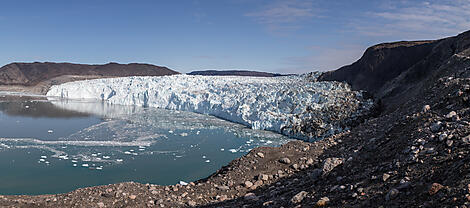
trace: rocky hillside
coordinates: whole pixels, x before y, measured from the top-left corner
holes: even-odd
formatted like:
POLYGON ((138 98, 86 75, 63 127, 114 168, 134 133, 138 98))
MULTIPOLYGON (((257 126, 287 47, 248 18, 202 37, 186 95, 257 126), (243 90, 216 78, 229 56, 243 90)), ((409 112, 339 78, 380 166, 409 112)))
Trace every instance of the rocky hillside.
POLYGON ((242 70, 207 70, 203 71, 194 71, 187 74, 190 75, 195 75, 214 76, 244 76, 263 77, 268 77, 287 76, 282 74, 263 72, 254 71, 242 70))
POLYGON ((14 63, 6 65, 0 68, 0 85, 12 85, 33 86, 45 81, 58 77, 66 75, 88 76, 105 77, 139 76, 157 76, 177 74, 178 73, 165 67, 163 67, 147 64, 137 64, 139 63, 124 64, 110 63, 102 65, 93 65, 77 64, 67 63, 35 62, 33 63, 14 63))
POLYGON ((337 70, 325 73, 318 79, 328 81, 345 81, 352 85, 353 89, 361 89, 369 92, 392 108, 412 97, 416 96, 429 81, 435 81, 431 77, 438 76, 442 71, 442 67, 453 55, 466 56, 470 55, 470 30, 457 36, 434 41, 424 41, 402 42, 380 44, 375 46, 370 47, 358 61, 348 66, 345 66, 337 70))

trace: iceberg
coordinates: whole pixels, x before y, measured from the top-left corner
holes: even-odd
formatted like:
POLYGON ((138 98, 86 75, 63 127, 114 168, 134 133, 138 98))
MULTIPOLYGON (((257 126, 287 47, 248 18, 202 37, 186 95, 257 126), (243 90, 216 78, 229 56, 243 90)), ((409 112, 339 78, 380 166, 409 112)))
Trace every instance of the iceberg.
POLYGON ((310 74, 276 77, 258 77, 178 75, 155 77, 129 77, 100 79, 71 82, 52 86, 46 96, 73 99, 96 99, 104 101, 110 104, 133 105, 192 112, 211 115, 230 121, 242 124, 255 129, 272 131, 299 138, 321 138, 341 131, 347 128, 347 124, 367 113, 373 106, 372 100, 364 98, 361 92, 351 90, 349 84, 337 82, 318 82, 316 79, 321 73, 310 73, 310 74))

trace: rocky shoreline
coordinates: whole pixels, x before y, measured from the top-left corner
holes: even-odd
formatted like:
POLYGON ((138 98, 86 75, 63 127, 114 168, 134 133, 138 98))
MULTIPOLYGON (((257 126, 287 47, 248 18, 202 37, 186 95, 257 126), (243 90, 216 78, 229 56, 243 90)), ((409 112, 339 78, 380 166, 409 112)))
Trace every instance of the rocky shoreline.
MULTIPOLYGON (((377 100, 382 100, 382 111, 348 131, 313 143, 294 141, 279 147, 271 148, 263 147, 255 148, 246 155, 231 162, 209 177, 186 185, 159 186, 151 184, 125 183, 79 189, 65 194, 35 196, 0 196, 0 206, 5 207, 323 207, 470 207, 470 31, 458 36, 426 44, 435 44, 422 61, 426 67, 409 66, 395 77, 390 79, 382 89, 374 94, 377 100)), ((415 44, 398 45, 395 47, 415 47, 415 44)), ((388 68, 383 69, 379 67, 373 70, 385 73, 388 68)), ((391 47, 377 47, 381 49, 391 47)))

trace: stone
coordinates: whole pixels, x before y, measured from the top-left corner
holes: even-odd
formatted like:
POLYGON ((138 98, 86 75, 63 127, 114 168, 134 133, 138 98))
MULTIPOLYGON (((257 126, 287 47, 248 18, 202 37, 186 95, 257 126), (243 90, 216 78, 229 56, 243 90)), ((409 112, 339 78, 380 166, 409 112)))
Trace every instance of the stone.
POLYGON ((261 180, 257 180, 254 184, 254 186, 258 187, 262 185, 263 185, 263 181, 261 180))
POLYGON ((453 140, 447 140, 446 143, 447 146, 450 147, 453 145, 453 140))
POLYGON ((314 162, 312 158, 308 158, 306 162, 307 165, 312 165, 314 162))
POLYGON ((466 135, 468 136, 462 138, 462 141, 466 144, 470 144, 470 135, 466 135))
POLYGON ((249 188, 254 185, 253 184, 251 181, 245 181, 244 184, 246 188, 249 188))
POLYGON ((423 112, 427 112, 431 109, 430 105, 424 105, 422 109, 423 112))
POLYGON ((289 158, 285 157, 283 158, 282 158, 278 161, 281 163, 286 164, 290 164, 291 162, 289 158))
POLYGON ((454 119, 452 118, 457 117, 457 113, 454 111, 452 111, 448 113, 445 117, 448 119, 454 119))
POLYGON ((400 183, 400 185, 396 188, 399 190, 403 190, 408 189, 411 185, 411 183, 407 181, 406 181, 402 183, 400 183))
POLYGON ((258 177, 259 180, 265 181, 269 180, 269 176, 265 174, 260 174, 258 177))
POLYGON ((217 186, 216 188, 220 190, 225 191, 231 189, 227 186, 217 186))
POLYGON ((247 200, 257 201, 259 198, 253 193, 248 193, 244 195, 244 199, 247 200))
POLYGON ((318 168, 313 170, 311 170, 313 171, 309 173, 309 176, 314 180, 318 179, 318 177, 320 177, 322 173, 322 170, 318 168))
POLYGON ((105 204, 102 202, 100 202, 96 204, 99 206, 97 207, 101 208, 105 207, 105 204))
POLYGON ((323 174, 326 174, 333 170, 336 167, 342 164, 343 163, 343 159, 339 158, 327 158, 324 163, 322 168, 323 174))
POLYGON ((387 181, 390 177, 390 175, 386 173, 384 173, 382 177, 382 178, 384 182, 387 181))
POLYGON ((294 164, 290 166, 295 170, 298 170, 299 168, 298 164, 294 164))
POLYGON ((438 121, 439 122, 434 123, 430 126, 430 130, 435 133, 439 131, 442 127, 442 122, 438 121))
POLYGON ((388 201, 389 201, 395 198, 396 198, 399 193, 399 190, 394 188, 392 188, 387 194, 385 198, 387 202, 388 201))
POLYGON ((296 195, 292 197, 291 202, 291 203, 295 204, 299 203, 306 197, 308 193, 306 191, 302 191, 296 194, 296 195))
POLYGON ((196 202, 192 201, 188 201, 187 203, 188 205, 193 207, 197 205, 196 202))
POLYGON ((216 200, 220 201, 224 201, 227 200, 227 196, 225 195, 221 195, 219 196, 220 195, 216 196, 216 200))
POLYGON ((131 195, 128 197, 132 200, 135 200, 137 196, 135 195, 131 195))
POLYGON ((263 158, 264 158, 264 154, 262 152, 258 152, 257 155, 258 157, 263 158))
POLYGON ((444 186, 438 183, 433 183, 430 188, 428 192, 431 196, 435 194, 441 190, 443 187, 444 189, 444 186))
POLYGON ((330 201, 328 197, 323 197, 317 201, 316 206, 320 207, 325 206, 327 205, 329 201, 330 201))
POLYGON ((447 139, 448 135, 445 133, 443 133, 439 135, 439 141, 445 141, 443 140, 447 139))

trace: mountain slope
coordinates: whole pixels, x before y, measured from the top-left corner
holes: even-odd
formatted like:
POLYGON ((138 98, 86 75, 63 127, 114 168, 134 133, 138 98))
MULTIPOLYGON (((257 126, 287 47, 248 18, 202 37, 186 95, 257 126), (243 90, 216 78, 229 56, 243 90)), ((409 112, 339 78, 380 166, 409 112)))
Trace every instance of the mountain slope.
POLYGON ((434 41, 419 41, 403 42, 380 44, 369 48, 357 62, 334 71, 325 73, 318 79, 324 81, 344 81, 352 85, 353 89, 359 90, 366 90, 375 96, 378 100, 382 100, 386 107, 392 109, 407 100, 419 94, 425 85, 434 82, 434 78, 441 71, 441 67, 454 55, 468 56, 470 52, 470 30, 457 36, 434 41))
POLYGON ((124 64, 110 63, 102 65, 95 65, 77 64, 67 63, 35 62, 33 63, 14 63, 6 65, 0 68, 0 85, 12 85, 33 86, 38 84, 41 82, 65 75, 92 76, 114 77, 131 76, 157 76, 177 74, 178 73, 165 67, 156 66, 147 64, 136 64, 138 63, 124 64))

